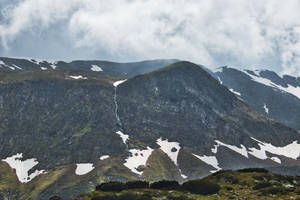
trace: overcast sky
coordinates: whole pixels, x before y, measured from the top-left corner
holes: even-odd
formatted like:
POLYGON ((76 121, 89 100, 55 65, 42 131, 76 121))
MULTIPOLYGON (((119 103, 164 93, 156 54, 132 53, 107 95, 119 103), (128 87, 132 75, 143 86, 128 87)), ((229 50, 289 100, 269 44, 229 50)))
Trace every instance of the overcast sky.
POLYGON ((54 60, 94 59, 121 61, 131 61, 164 58, 174 58, 192 61, 209 67, 231 65, 246 68, 272 69, 280 73, 300 75, 300 0, 294 0, 158 0, 0 0, 0 56, 44 58, 54 60))

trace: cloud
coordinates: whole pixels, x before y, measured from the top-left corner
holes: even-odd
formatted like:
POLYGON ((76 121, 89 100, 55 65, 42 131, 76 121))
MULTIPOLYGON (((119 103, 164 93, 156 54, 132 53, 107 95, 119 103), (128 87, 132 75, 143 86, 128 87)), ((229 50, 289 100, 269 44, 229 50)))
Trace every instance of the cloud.
POLYGON ((84 49, 92 54, 96 52, 103 52, 113 58, 134 59, 175 58, 189 60, 209 66, 228 65, 239 65, 248 67, 252 65, 265 67, 270 64, 280 66, 280 72, 300 75, 300 2, 296 0, 255 0, 251 1, 245 0, 152 0, 120 0, 116 1, 94 0, 66 0, 62 1, 58 0, 24 0, 13 3, 7 3, 10 7, 5 6, 10 12, 6 12, 5 20, 0 20, 0 35, 2 42, 2 46, 10 47, 13 42, 24 34, 37 34, 41 31, 46 31, 54 27, 58 24, 65 26, 65 32, 61 33, 72 44, 71 49, 84 49))

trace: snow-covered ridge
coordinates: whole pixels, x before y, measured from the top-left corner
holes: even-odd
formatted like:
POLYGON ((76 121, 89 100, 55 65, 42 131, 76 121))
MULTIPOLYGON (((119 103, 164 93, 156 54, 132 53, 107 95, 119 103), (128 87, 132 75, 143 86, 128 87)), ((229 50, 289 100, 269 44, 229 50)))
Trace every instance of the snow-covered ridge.
POLYGON ((87 174, 93 170, 95 168, 92 163, 79 163, 81 164, 76 164, 77 168, 76 166, 75 174, 80 176, 83 175, 87 174))
POLYGON ((45 170, 35 170, 33 173, 29 174, 28 173, 30 169, 31 169, 39 163, 36 158, 26 159, 28 160, 22 160, 23 156, 22 152, 2 160, 3 161, 7 163, 12 168, 16 170, 16 174, 18 178, 18 180, 22 183, 26 183, 30 181, 39 175, 45 173, 45 170))

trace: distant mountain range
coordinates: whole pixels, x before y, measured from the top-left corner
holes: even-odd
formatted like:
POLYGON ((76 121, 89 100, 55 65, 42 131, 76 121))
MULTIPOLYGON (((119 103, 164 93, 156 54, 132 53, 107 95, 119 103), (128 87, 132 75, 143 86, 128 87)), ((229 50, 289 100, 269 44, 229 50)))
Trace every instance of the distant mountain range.
POLYGON ((6 199, 46 199, 56 194, 63 197, 89 192, 100 182, 138 180, 156 181, 163 179, 173 179, 180 182, 205 176, 222 169, 236 169, 254 167, 262 167, 289 174, 299 174, 300 135, 297 130, 297 115, 288 112, 282 114, 279 101, 286 99, 295 103, 295 111, 299 102, 296 91, 298 79, 285 76, 276 80, 274 73, 265 71, 257 72, 239 70, 225 67, 213 72, 208 72, 198 65, 188 62, 173 60, 160 60, 131 63, 117 63, 102 61, 47 62, 27 59, 0 58, 0 142, 5 145, 0 146, 0 194, 6 199))

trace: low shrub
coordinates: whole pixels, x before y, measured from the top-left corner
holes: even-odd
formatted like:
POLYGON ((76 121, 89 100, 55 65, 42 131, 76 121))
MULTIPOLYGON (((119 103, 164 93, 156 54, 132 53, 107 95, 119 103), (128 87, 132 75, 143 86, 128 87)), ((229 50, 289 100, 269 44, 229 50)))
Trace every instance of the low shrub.
POLYGON ((180 186, 178 182, 177 181, 173 181, 164 180, 156 182, 155 182, 150 185, 150 188, 153 189, 164 189, 175 190, 180 188, 180 186))
POLYGON ((149 188, 149 183, 145 181, 130 181, 132 182, 128 182, 126 183, 127 189, 138 189, 149 188))
POLYGON ((264 173, 268 173, 269 171, 263 168, 244 168, 246 169, 242 169, 238 170, 238 172, 253 173, 253 172, 264 173))
POLYGON ((183 189, 188 191, 192 193, 205 195, 214 194, 218 193, 220 189, 220 186, 217 184, 210 182, 202 180, 190 180, 192 181, 188 181, 184 183, 183 183, 182 187, 183 189))
POLYGON ((273 185, 271 183, 267 182, 261 182, 263 183, 259 183, 252 188, 255 190, 259 190, 265 188, 270 187, 273 185))
MULTIPOLYGON (((49 199, 50 200, 64 200, 60 197, 58 196, 54 196, 49 199)), ((0 198, 1 200, 1 196, 0 198)), ((3 197, 3 199, 4 199, 4 198, 3 197)))
POLYGON ((261 194, 265 196, 266 195, 286 195, 288 193, 293 191, 293 190, 288 188, 277 186, 275 187, 270 187, 264 188, 260 190, 261 194))
POLYGON ((123 190, 127 189, 126 184, 119 182, 107 182, 109 183, 104 183, 100 185, 96 186, 96 190, 99 191, 106 191, 119 192, 123 190))
POLYGON ((92 200, 118 200, 118 199, 115 195, 111 194, 106 194, 108 195, 100 196, 95 196, 90 199, 92 200))
POLYGON ((118 200, 152 200, 152 197, 150 195, 144 194, 140 194, 128 193, 125 193, 121 194, 119 197, 118 195, 118 200))

